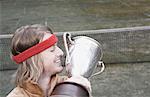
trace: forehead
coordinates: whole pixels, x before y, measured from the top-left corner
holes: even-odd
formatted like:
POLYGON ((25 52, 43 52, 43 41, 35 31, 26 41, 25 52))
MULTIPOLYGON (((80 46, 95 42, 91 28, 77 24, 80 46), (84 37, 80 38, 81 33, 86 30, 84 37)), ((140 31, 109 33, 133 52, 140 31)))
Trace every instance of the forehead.
POLYGON ((52 37, 52 34, 48 33, 47 32, 44 36, 42 41, 46 40, 46 39, 50 38, 51 35, 52 37))
MULTIPOLYGON (((42 41, 43 41, 51 37, 53 35, 50 33, 46 33, 43 38, 42 41)), ((57 41, 55 44, 48 48, 54 47, 53 46, 55 45, 56 47, 57 43, 57 41)))

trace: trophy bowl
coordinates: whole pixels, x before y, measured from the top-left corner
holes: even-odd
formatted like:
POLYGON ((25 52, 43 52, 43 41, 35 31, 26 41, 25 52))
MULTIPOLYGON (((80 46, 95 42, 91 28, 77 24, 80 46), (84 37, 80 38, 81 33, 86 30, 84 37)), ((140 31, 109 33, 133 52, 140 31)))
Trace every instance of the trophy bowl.
POLYGON ((85 36, 77 36, 72 38, 70 33, 65 33, 63 39, 64 37, 64 43, 66 51, 67 56, 66 57, 66 64, 65 62, 67 73, 68 71, 69 76, 82 76, 86 78, 88 78, 94 75, 100 74, 104 69, 104 64, 100 61, 102 57, 102 47, 99 42, 92 38, 85 36), (93 73, 93 72, 97 66, 98 65, 102 65, 102 67, 100 71, 94 74, 93 73))

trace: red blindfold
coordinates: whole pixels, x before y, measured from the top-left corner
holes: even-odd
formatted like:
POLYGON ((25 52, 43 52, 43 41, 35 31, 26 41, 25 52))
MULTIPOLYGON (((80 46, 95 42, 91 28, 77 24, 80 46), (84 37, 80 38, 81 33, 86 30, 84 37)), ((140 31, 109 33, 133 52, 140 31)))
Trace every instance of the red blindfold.
POLYGON ((19 64, 20 63, 33 56, 43 51, 52 46, 59 40, 57 38, 53 33, 52 36, 44 41, 43 41, 38 44, 37 44, 34 46, 24 51, 18 55, 14 56, 12 56, 12 58, 15 62, 19 64))

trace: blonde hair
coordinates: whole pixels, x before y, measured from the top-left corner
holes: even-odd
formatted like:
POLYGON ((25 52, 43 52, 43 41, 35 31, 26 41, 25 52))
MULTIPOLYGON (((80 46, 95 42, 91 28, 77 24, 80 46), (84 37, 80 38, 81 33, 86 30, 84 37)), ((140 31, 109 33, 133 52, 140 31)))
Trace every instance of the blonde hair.
MULTIPOLYGON (((11 48, 12 55, 17 55, 31 47, 41 42, 43 38, 46 33, 51 33, 51 34, 53 33, 51 29, 48 27, 43 25, 37 24, 33 24, 35 25, 29 25, 23 26, 16 30, 12 39, 11 48)), ((42 57, 39 52, 39 54, 37 54, 29 58, 20 64, 19 65, 19 66, 16 73, 16 79, 15 81, 16 85, 22 86, 23 83, 27 81, 30 81, 34 83, 37 83, 38 80, 43 71, 43 64, 42 66, 43 62, 42 57)))

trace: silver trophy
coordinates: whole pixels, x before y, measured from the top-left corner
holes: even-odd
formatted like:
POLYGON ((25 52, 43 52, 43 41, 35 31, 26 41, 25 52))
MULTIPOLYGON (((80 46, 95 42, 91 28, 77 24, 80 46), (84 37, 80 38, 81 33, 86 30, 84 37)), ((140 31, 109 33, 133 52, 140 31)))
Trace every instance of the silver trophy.
POLYGON ((86 78, 90 78, 91 77, 99 74, 103 72, 105 68, 104 63, 101 61, 100 61, 102 58, 102 51, 100 43, 93 39, 89 37, 85 36, 77 36, 72 38, 70 33, 64 33, 63 37, 65 49, 66 51, 66 62, 65 62, 67 73, 68 71, 69 76, 82 76, 86 78), (93 74, 93 73, 95 69, 98 65, 101 67, 99 71, 98 72, 93 74))

